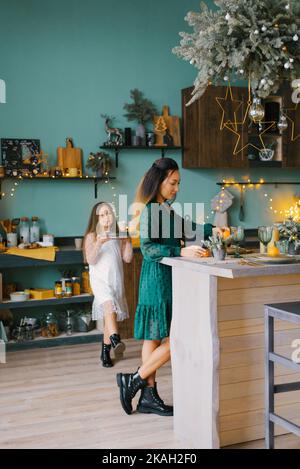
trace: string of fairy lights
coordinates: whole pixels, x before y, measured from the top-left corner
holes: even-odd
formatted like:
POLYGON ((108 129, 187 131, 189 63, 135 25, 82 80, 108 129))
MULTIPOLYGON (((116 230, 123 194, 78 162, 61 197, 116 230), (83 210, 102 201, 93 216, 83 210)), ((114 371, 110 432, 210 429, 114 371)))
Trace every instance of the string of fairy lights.
MULTIPOLYGON (((15 197, 17 188, 24 179, 44 179, 45 177, 44 176, 38 177, 31 175, 25 177, 21 176, 16 176, 17 181, 14 181, 11 187, 5 191, 1 191, 1 197, 2 199, 6 197, 15 197)), ((109 177, 108 173, 105 173, 105 176, 104 183, 109 185, 112 191, 116 191, 115 190, 115 188, 110 178, 109 177)), ((79 176, 75 179, 91 179, 96 180, 96 175, 95 177, 86 175, 82 176, 79 176)), ((52 179, 58 179, 63 180, 68 178, 67 176, 63 177, 57 177, 53 175, 52 176, 48 176, 47 179, 51 180, 52 179)), ((113 194, 113 198, 115 199, 117 195, 115 192, 113 194)))
MULTIPOLYGON (((300 199, 295 201, 293 205, 286 209, 279 209, 274 207, 274 198, 266 191, 264 191, 264 197, 267 201, 269 211, 278 216, 285 219, 291 217, 292 217, 294 221, 300 221, 300 199)), ((235 188, 239 190, 257 190, 261 189, 266 185, 264 179, 260 178, 258 182, 253 182, 249 179, 243 183, 237 182, 232 178, 230 179, 222 179, 222 191, 229 187, 235 188)), ((111 199, 111 203, 115 211, 116 217, 118 217, 116 206, 117 191, 115 185, 107 174, 103 184, 108 185, 112 192, 111 199)), ((10 189, 1 193, 2 197, 14 197, 20 182, 23 178, 18 176, 19 181, 14 181, 10 189)), ((220 207, 217 207, 217 211, 222 208, 222 200, 225 196, 225 193, 220 193, 220 207)), ((216 211, 212 210, 210 214, 205 216, 208 221, 215 212, 216 211)), ((81 178, 92 178, 89 176, 82 176, 81 178)))
MULTIPOLYGON (((296 201, 289 208, 285 209, 274 208, 274 201, 273 197, 264 189, 264 198, 267 199, 268 209, 275 215, 279 215, 284 219, 292 217, 294 221, 300 221, 300 198, 296 201)), ((266 186, 266 181, 261 177, 258 182, 252 182, 251 179, 248 179, 244 182, 237 182, 232 178, 230 179, 222 179, 222 191, 229 187, 233 187, 238 189, 239 191, 244 190, 258 190, 264 188, 263 186, 266 186)), ((225 192, 223 194, 221 191, 219 206, 215 207, 217 211, 222 209, 222 200, 225 196, 225 192)), ((215 211, 211 209, 211 214, 206 216, 206 219, 209 220, 211 216, 215 211)), ((294 184, 291 181, 290 184, 294 184)), ((276 185, 276 183, 273 184, 276 185)))

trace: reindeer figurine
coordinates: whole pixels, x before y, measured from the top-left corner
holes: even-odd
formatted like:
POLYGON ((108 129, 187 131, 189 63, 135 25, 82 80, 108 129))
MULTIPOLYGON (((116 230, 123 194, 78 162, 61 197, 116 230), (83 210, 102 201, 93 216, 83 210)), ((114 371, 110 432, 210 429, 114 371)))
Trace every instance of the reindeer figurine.
POLYGON ((108 136, 108 139, 105 145, 108 146, 116 145, 119 146, 123 144, 123 137, 120 129, 116 128, 110 127, 110 123, 113 119, 113 117, 111 117, 105 114, 100 116, 105 119, 105 130, 108 136))

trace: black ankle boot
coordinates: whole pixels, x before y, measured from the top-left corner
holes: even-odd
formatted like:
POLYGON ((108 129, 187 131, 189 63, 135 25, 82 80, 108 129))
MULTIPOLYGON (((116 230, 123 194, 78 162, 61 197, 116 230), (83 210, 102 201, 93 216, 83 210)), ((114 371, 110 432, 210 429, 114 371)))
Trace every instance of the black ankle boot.
POLYGON ((126 346, 125 345, 121 340, 120 335, 115 333, 114 335, 113 333, 110 337, 111 344, 113 348, 115 357, 118 359, 119 359, 123 358, 123 354, 125 350, 126 346))
POLYGON ((102 348, 100 360, 101 358, 103 367, 113 367, 113 364, 110 355, 111 345, 109 344, 105 344, 102 340, 102 348))
POLYGON ((138 391, 139 390, 144 388, 147 384, 147 380, 142 379, 137 371, 136 373, 128 374, 119 373, 116 377, 117 379, 117 383, 120 389, 120 399, 122 406, 124 410, 127 414, 132 414, 132 400, 138 391))
POLYGON ((163 400, 159 396, 157 391, 156 382, 154 387, 143 387, 140 398, 137 407, 137 412, 144 413, 152 413, 157 414, 163 416, 173 416, 173 406, 169 406, 164 404, 163 400))

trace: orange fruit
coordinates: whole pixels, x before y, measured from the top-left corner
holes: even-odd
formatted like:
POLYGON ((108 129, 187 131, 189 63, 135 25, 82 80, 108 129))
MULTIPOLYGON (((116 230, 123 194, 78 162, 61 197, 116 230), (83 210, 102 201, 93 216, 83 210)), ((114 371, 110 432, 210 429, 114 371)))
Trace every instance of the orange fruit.
POLYGON ((275 245, 270 245, 272 246, 268 246, 267 253, 270 257, 276 257, 280 255, 280 251, 279 250, 275 245))

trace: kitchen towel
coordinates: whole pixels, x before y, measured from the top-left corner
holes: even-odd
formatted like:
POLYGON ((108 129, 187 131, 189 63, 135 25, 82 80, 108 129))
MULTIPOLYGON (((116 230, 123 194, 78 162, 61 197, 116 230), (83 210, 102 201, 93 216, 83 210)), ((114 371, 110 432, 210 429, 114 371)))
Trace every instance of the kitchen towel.
POLYGON ((32 249, 20 249, 16 247, 14 247, 7 249, 7 251, 3 254, 7 254, 20 256, 35 259, 49 261, 55 261, 56 250, 59 248, 55 247, 48 247, 32 249))

